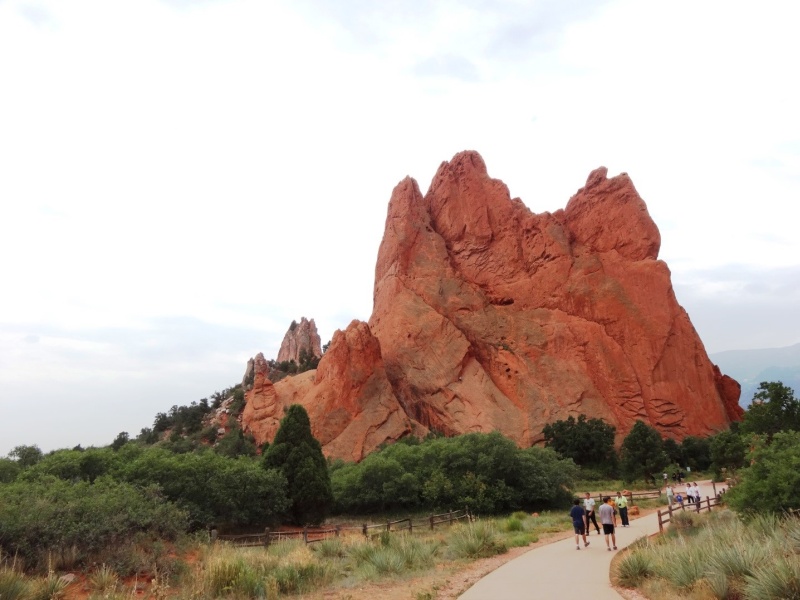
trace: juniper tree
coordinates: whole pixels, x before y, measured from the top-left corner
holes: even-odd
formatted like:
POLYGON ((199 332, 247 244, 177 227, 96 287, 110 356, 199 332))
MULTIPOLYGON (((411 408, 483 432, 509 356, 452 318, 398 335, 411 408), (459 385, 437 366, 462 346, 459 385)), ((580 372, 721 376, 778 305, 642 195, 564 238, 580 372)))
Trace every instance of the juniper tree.
POLYGON ((274 468, 283 474, 287 481, 287 494, 291 503, 289 510, 289 517, 296 525, 317 524, 323 521, 333 502, 330 479, 320 443, 313 437, 307 412, 301 405, 296 404, 289 407, 272 442, 264 457, 264 468, 274 468))

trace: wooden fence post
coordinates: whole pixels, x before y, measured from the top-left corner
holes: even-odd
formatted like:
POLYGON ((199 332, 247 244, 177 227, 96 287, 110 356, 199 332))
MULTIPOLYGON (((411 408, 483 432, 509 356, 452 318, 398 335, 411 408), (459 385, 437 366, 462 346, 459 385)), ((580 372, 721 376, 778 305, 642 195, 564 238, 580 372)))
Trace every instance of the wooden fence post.
POLYGON ((364 536, 364 537, 368 537, 368 527, 366 523, 364 523, 362 527, 362 532, 364 536))
POLYGON ((387 532, 390 532, 391 528, 391 523, 388 519, 386 524, 387 530, 387 532))
POLYGON ((672 523, 672 521, 673 509, 671 505, 668 507, 668 511, 670 523, 672 523))
POLYGON ((307 544, 308 542, 308 528, 304 526, 302 534, 304 543, 307 544))
POLYGON ((661 509, 658 509, 657 513, 658 517, 659 532, 663 534, 663 526, 661 509))
POLYGON ((335 537, 340 537, 340 525, 336 525, 335 528, 335 537))
POLYGON ((434 517, 432 514, 429 519, 430 521, 430 529, 433 530, 434 530, 434 517))
POLYGON ((265 527, 264 540, 264 545, 267 549, 270 545, 270 534, 271 532, 269 527, 267 527, 266 529, 265 527))
POLYGON ((712 481, 712 485, 713 493, 714 496, 717 496, 716 485, 715 487, 715 482, 712 481))

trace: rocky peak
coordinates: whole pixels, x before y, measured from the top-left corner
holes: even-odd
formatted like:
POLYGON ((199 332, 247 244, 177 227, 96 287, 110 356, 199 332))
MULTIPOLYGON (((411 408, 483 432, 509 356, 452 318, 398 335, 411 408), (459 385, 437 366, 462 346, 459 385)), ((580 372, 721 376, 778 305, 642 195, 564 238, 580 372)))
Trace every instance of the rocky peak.
POLYGON ((296 364, 300 364, 300 355, 302 351, 317 358, 322 357, 321 340, 315 324, 314 319, 308 320, 302 316, 300 323, 293 321, 289 327, 281 344, 277 359, 278 364, 285 361, 294 361, 296 364))

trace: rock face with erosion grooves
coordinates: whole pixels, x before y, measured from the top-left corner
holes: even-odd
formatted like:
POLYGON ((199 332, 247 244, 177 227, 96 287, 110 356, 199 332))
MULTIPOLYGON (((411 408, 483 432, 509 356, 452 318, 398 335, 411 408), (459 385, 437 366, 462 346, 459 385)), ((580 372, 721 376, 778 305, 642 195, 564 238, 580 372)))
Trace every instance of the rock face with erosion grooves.
MULTIPOLYGON (((524 446, 541 441, 544 424, 583 413, 615 425, 619 442, 639 418, 672 438, 711 434, 741 417, 738 383, 719 372, 711 362, 687 315, 675 298, 667 265, 658 259, 661 236, 627 174, 608 179, 605 168, 596 169, 563 210, 534 214, 499 181, 489 177, 483 160, 476 152, 462 152, 440 166, 425 197, 411 177, 400 182, 393 191, 376 268, 373 312, 368 325, 356 322, 337 334, 314 375, 282 381, 274 386, 280 405, 298 401, 308 408, 314 430, 329 455, 357 459, 382 443, 412 432, 434 429, 449 435, 498 430, 524 446)), ((248 407, 256 401, 255 389, 248 396, 248 407)))
POLYGON ((314 319, 308 320, 302 316, 300 323, 293 321, 283 339, 277 358, 277 362, 289 361, 293 360, 296 364, 300 364, 300 353, 304 350, 308 354, 318 357, 322 357, 321 342, 314 319))

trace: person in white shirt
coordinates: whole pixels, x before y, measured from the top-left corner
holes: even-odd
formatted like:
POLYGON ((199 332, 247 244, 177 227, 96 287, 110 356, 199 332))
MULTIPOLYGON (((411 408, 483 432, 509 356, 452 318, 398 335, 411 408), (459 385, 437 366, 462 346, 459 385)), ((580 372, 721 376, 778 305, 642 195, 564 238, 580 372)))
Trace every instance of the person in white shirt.
POLYGON ((595 516, 595 500, 591 496, 589 492, 585 492, 584 507, 586 511, 586 534, 589 535, 590 531, 590 521, 594 524, 597 534, 600 534, 600 529, 595 516))
POLYGON ((699 504, 701 501, 700 489, 696 482, 694 482, 692 487, 693 491, 693 494, 695 501, 696 504, 699 504))

